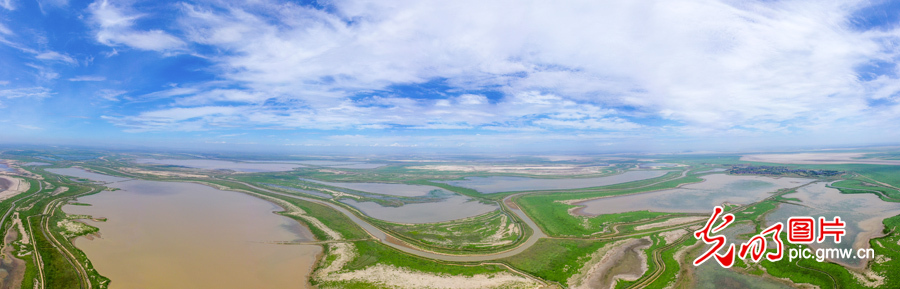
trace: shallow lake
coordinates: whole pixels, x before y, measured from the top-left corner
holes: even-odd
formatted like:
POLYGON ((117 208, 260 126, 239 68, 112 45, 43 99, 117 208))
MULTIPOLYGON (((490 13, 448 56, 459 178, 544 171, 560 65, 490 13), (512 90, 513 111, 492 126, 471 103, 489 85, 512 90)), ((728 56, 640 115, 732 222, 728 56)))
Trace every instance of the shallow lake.
POLYGON ((2 163, 0 163, 0 171, 12 172, 16 171, 15 170, 11 168, 7 165, 2 163))
POLYGON ((295 168, 304 166, 293 162, 280 163, 276 162, 238 162, 218 160, 188 159, 136 159, 135 163, 146 164, 169 165, 211 170, 231 170, 239 172, 267 172, 290 171, 295 168))
POLYGON ((79 198, 78 202, 91 204, 92 206, 65 205, 62 210, 71 214, 82 214, 108 218, 106 222, 84 221, 99 228, 101 237, 90 240, 84 237, 75 239, 74 244, 86 253, 98 271, 111 279, 111 288, 308 288, 306 281, 322 248, 314 245, 279 245, 267 243, 273 241, 314 241, 310 231, 294 220, 272 213, 282 209, 269 202, 241 193, 220 190, 198 184, 188 183, 129 180, 108 185, 122 190, 104 192, 79 198))
POLYGON ((334 168, 360 169, 372 169, 384 166, 387 164, 370 163, 360 162, 340 161, 318 160, 310 160, 308 161, 293 161, 296 163, 315 166, 320 166, 334 168))
POLYGON ((340 201, 358 209, 368 216, 385 221, 400 223, 428 223, 450 221, 479 215, 493 211, 498 209, 498 206, 491 204, 484 204, 462 195, 455 195, 437 202, 405 204, 399 207, 385 207, 373 202, 358 202, 354 200, 345 199, 340 201))
POLYGON ((79 178, 87 179, 100 182, 109 183, 131 180, 131 179, 95 173, 87 171, 83 169, 77 168, 52 168, 50 169, 46 169, 46 171, 56 174, 69 176, 79 178))
MULTIPOLYGON (((883 229, 882 219, 900 214, 900 204, 883 201, 873 194, 842 194, 839 190, 826 187, 826 182, 818 182, 802 188, 798 189, 796 193, 785 195, 786 198, 796 198, 801 200, 800 205, 787 204, 783 203, 774 211, 766 216, 769 225, 782 221, 786 226, 789 217, 796 216, 809 216, 817 219, 821 216, 830 222, 836 216, 840 216, 841 220, 846 222, 845 233, 840 244, 836 244, 830 236, 824 242, 811 244, 814 250, 818 248, 868 248, 868 241, 871 237, 879 235, 883 229)), ((862 260, 853 258, 833 260, 846 265, 856 266, 860 265, 862 260)))
POLYGON ((571 189, 604 186, 635 181, 659 177, 664 175, 669 171, 657 171, 641 170, 639 171, 628 171, 624 173, 605 177, 587 178, 555 179, 545 179, 521 177, 507 177, 503 176, 481 177, 468 177, 463 180, 445 181, 438 181, 455 186, 473 189, 486 194, 502 192, 544 190, 571 189))
POLYGON ((714 206, 727 202, 734 204, 747 204, 764 199, 779 189, 797 187, 812 181, 811 179, 793 178, 775 178, 756 176, 739 176, 720 174, 713 174, 700 177, 706 181, 699 183, 685 185, 680 188, 636 194, 595 199, 577 203, 585 207, 578 210, 579 214, 592 215, 607 214, 646 210, 664 212, 711 213, 714 206))
POLYGON ((438 187, 422 185, 394 184, 386 183, 374 183, 352 182, 330 182, 308 179, 300 179, 300 180, 336 187, 340 187, 365 192, 387 195, 412 197, 425 196, 430 192, 436 190, 442 191, 445 194, 450 194, 452 193, 438 187))

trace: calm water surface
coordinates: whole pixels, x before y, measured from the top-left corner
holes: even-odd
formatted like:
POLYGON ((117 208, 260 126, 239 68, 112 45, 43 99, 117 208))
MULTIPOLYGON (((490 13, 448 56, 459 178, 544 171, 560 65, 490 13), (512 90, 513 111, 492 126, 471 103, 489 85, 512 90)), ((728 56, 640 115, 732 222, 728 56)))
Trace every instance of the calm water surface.
POLYGON ((422 185, 394 184, 384 183, 341 182, 330 182, 308 179, 302 179, 300 180, 336 187, 341 187, 359 191, 387 195, 412 197, 425 196, 430 192, 436 190, 440 191, 444 194, 453 194, 450 192, 442 189, 438 187, 422 185))
POLYGON ((109 183, 125 181, 132 179, 101 174, 90 172, 83 169, 77 168, 52 168, 50 169, 46 169, 46 171, 56 174, 69 176, 79 178, 87 179, 100 182, 109 183))
POLYGON ((345 199, 341 201, 358 209, 367 215, 374 218, 391 222, 402 223, 426 223, 441 222, 465 218, 479 215, 496 210, 498 206, 491 204, 483 204, 463 195, 455 195, 438 202, 406 204, 399 207, 385 207, 373 202, 358 202, 354 200, 345 199))
POLYGON ((83 214, 108 218, 106 222, 85 221, 100 228, 101 237, 90 240, 86 238, 75 238, 74 244, 86 253, 98 271, 112 280, 110 288, 307 288, 306 280, 321 250, 320 246, 304 245, 278 245, 267 243, 273 241, 313 241, 313 235, 295 220, 271 213, 282 209, 269 202, 241 193, 219 190, 194 183, 161 182, 138 180, 129 180, 109 184, 122 190, 104 192, 79 198, 79 202, 93 204, 89 206, 65 205, 62 210, 71 214, 83 214))
POLYGON ((439 181, 455 186, 473 189, 486 194, 502 192, 540 190, 571 189, 604 186, 635 181, 659 177, 666 174, 669 171, 653 171, 643 170, 641 171, 629 171, 621 174, 603 177, 589 178, 557 179, 544 179, 520 177, 506 177, 502 176, 482 177, 468 177, 463 180, 447 181, 439 181))
POLYGON ((812 181, 811 179, 791 178, 775 178, 756 176, 739 176, 720 174, 702 176, 704 182, 686 185, 680 188, 614 197, 602 198, 576 203, 585 207, 580 210, 581 214, 592 215, 607 214, 646 210, 664 212, 711 213, 714 206, 727 202, 734 204, 747 204, 764 199, 779 189, 797 187, 812 181))
MULTIPOLYGON (((810 216, 817 219, 821 216, 830 221, 836 216, 840 216, 841 220, 847 223, 841 243, 835 244, 829 236, 823 243, 810 244, 812 248, 868 248, 868 241, 871 237, 880 235, 883 228, 882 220, 886 218, 900 214, 900 204, 883 201, 873 194, 842 194, 839 190, 826 187, 827 183, 819 182, 799 189, 795 192, 784 197, 800 199, 802 206, 782 203, 775 211, 766 216, 770 225, 776 222, 783 222, 786 226, 789 217, 796 216, 810 216)), ((853 266, 861 265, 862 259, 836 259, 837 263, 853 266)))
POLYGON ((290 171, 298 167, 304 167, 296 162, 290 163, 264 162, 238 162, 218 160, 188 159, 137 159, 135 163, 146 164, 171 165, 193 168, 213 170, 231 170, 239 172, 267 172, 290 171))

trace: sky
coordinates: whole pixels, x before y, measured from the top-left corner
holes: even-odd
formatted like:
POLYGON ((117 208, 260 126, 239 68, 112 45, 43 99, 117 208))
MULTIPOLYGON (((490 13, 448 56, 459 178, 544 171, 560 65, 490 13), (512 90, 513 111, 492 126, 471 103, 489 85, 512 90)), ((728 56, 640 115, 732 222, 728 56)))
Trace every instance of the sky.
POLYGON ((900 144, 900 74, 900 1, 715 1, 711 0, 537 1, 376 1, 354 0, 312 1, 144 1, 0 0, 0 143, 16 143, 133 146, 211 150, 339 151, 536 152, 547 153, 723 151, 900 144))

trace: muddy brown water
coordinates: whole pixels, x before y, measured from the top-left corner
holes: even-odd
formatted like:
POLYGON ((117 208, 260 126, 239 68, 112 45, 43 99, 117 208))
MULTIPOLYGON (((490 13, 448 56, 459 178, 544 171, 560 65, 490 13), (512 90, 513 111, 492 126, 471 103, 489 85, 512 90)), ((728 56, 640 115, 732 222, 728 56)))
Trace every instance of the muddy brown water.
POLYGON ((271 241, 314 241, 310 231, 294 220, 272 213, 282 209, 269 202, 241 193, 220 190, 199 184, 134 180, 125 180, 108 185, 122 190, 104 192, 79 198, 78 202, 91 204, 92 206, 64 205, 63 210, 70 214, 82 214, 108 218, 106 222, 84 221, 101 229, 99 238, 78 238, 74 240, 75 246, 84 251, 99 273, 111 279, 111 288, 309 288, 308 277, 322 248, 314 245, 275 245, 271 241))

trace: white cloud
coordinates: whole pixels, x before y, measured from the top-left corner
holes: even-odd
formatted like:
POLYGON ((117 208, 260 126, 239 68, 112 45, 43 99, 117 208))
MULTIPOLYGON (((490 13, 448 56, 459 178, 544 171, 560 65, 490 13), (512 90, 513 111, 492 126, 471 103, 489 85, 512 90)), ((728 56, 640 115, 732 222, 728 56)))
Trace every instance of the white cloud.
POLYGON ((567 128, 583 130, 594 130, 599 129, 617 131, 627 131, 641 128, 643 126, 618 118, 607 118, 601 119, 592 118, 588 119, 573 120, 559 119, 541 119, 533 122, 538 125, 561 128, 567 128))
POLYGON ((127 93, 127 91, 119 90, 103 89, 97 92, 97 94, 99 97, 109 101, 120 101, 119 96, 123 95, 123 94, 127 93))
MULTIPOLYGON (((898 30, 865 31, 849 26, 852 11, 867 3, 837 3, 826 1, 784 1, 740 2, 711 0, 542 2, 493 1, 395 2, 347 0, 329 2, 325 11, 288 3, 232 4, 212 7, 183 4, 177 23, 185 41, 215 48, 201 56, 216 64, 212 69, 223 82, 214 85, 172 88, 145 96, 155 99, 172 97, 172 106, 197 111, 229 104, 231 111, 189 118, 176 117, 169 108, 116 118, 117 125, 148 130, 205 129, 227 126, 270 126, 326 129, 382 129, 403 126, 418 128, 479 128, 487 130, 536 131, 552 129, 623 131, 648 130, 652 128, 629 120, 647 118, 667 124, 656 131, 690 134, 784 132, 792 129, 817 130, 828 126, 898 121, 896 95, 900 81, 896 76, 884 76, 868 81, 857 78, 857 68, 872 61, 896 59, 900 52, 890 44, 900 41, 898 30), (414 99, 402 91, 384 91, 396 86, 421 84, 438 79, 450 89, 438 88, 414 99), (872 108, 866 102, 871 99, 887 100, 884 108, 872 108), (500 98, 467 91, 499 90, 500 98)), ((102 35, 134 34, 134 22, 145 15, 127 13, 102 1, 90 6, 102 35)), ((190 45, 160 30, 162 47, 149 50, 177 49, 190 45)), ((98 40, 138 47, 115 37, 98 35, 98 40)))
POLYGON ((70 81, 77 82, 86 82, 84 81, 90 82, 94 82, 105 81, 106 79, 105 77, 101 76, 96 76, 84 75, 82 76, 78 76, 71 78, 67 79, 70 81))
POLYGON ((15 6, 13 4, 13 0, 3 0, 1 1, 0 2, 0 7, 2 7, 8 10, 15 10, 15 6))
POLYGON ((53 94, 50 89, 43 87, 31 87, 27 88, 21 88, 0 90, 0 98, 12 99, 17 98, 38 98, 38 99, 50 97, 53 94))
POLYGON ((142 14, 130 14, 124 11, 125 9, 112 5, 105 0, 101 0, 91 4, 88 9, 91 14, 91 19, 96 28, 96 38, 98 42, 110 46, 124 45, 142 50, 165 51, 171 51, 183 49, 185 44, 182 40, 163 31, 158 29, 150 30, 137 30, 133 28, 136 20, 146 16, 142 14))
POLYGON ((17 124, 17 127, 29 130, 43 130, 43 128, 31 125, 21 124, 17 124))
POLYGON ((0 23, 0 34, 11 35, 15 34, 7 27, 2 23, 0 23))
POLYGON ((70 64, 74 64, 78 63, 71 57, 54 51, 47 51, 38 54, 35 56, 37 59, 54 61, 58 61, 65 62, 70 64))

